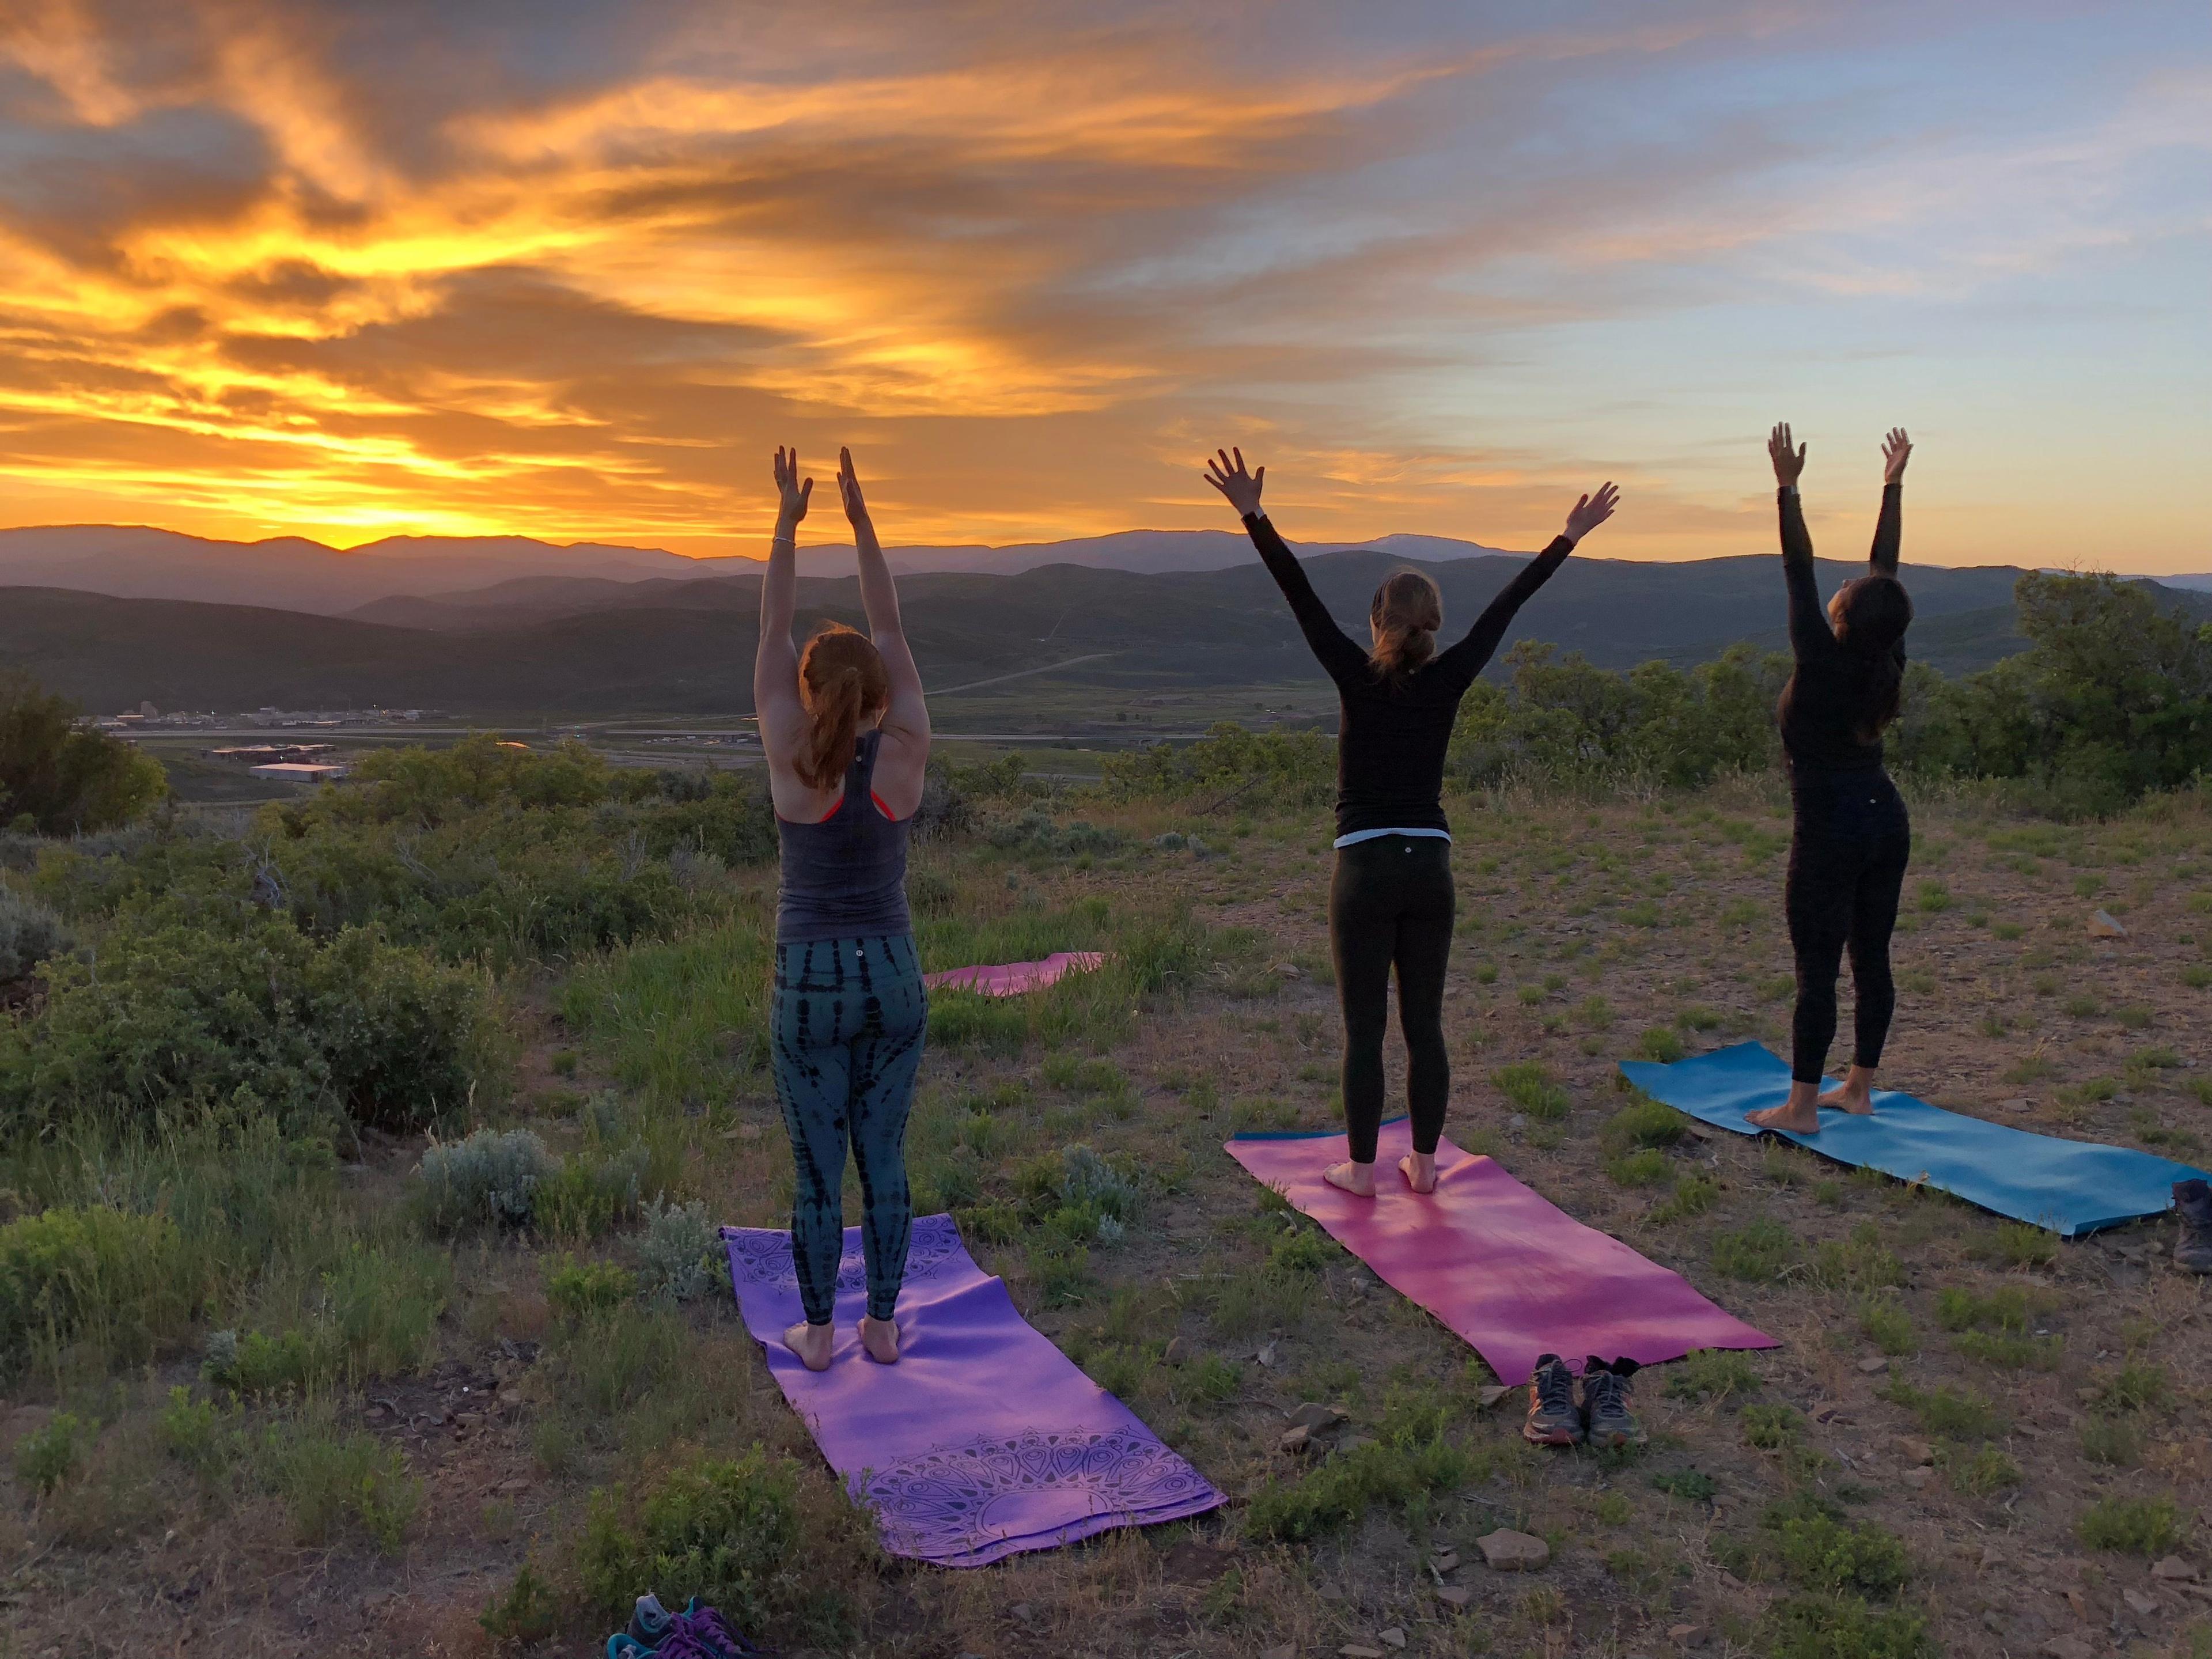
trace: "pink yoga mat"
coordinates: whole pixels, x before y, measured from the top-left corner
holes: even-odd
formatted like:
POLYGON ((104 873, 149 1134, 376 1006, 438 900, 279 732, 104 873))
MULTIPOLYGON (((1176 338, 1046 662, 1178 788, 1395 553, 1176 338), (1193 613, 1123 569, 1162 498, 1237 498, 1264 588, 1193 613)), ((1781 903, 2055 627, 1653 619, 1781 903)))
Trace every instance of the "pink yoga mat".
POLYGON ((994 996, 1009 996, 1049 986, 1070 972, 1096 970, 1104 961, 1102 952, 1055 952, 1040 961, 964 967, 925 975, 925 984, 933 988, 965 988, 994 996))
POLYGON ((1589 1355, 1656 1364, 1703 1348, 1757 1349, 1780 1345, 1700 1296, 1688 1283, 1617 1240, 1578 1223, 1510 1176, 1492 1158, 1440 1142, 1436 1192, 1422 1197, 1407 1188, 1395 1164, 1411 1146, 1408 1125, 1403 1118, 1382 1126, 1377 1158, 1377 1197, 1364 1200, 1327 1184, 1322 1172, 1349 1156, 1342 1133, 1242 1135, 1229 1141, 1225 1149, 1256 1178, 1277 1189, 1379 1275, 1474 1346, 1503 1383, 1526 1382, 1541 1355, 1556 1352, 1577 1369, 1589 1355))

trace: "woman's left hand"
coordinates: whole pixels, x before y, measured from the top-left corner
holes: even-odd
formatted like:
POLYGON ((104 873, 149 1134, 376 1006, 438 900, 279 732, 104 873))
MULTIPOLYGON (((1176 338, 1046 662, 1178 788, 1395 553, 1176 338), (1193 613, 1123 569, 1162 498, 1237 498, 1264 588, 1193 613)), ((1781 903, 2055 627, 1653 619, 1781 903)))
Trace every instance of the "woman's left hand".
POLYGON ((1564 534, 1571 542, 1577 543, 1613 515, 1619 500, 1619 491, 1609 480, 1593 495, 1583 495, 1567 516, 1564 534))
POLYGON ((1901 482, 1911 449, 1911 445, 1905 430, 1900 428, 1890 430, 1882 445, 1885 484, 1894 484, 1901 482))
POLYGON ((844 510, 849 521, 856 526, 866 522, 869 515, 848 447, 841 447, 836 481, 844 510))

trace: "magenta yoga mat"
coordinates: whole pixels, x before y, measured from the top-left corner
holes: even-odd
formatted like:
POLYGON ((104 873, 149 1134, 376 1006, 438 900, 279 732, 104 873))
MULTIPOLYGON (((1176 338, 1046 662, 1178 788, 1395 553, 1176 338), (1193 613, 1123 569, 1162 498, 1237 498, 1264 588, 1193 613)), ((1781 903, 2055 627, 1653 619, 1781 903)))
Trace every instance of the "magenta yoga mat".
POLYGON ((1258 1180, 1273 1188, 1391 1285, 1470 1343, 1506 1385, 1526 1382, 1541 1355, 1555 1352, 1578 1367, 1588 1355, 1657 1364, 1702 1348, 1759 1349, 1779 1346, 1776 1340, 1710 1302, 1678 1275, 1650 1261, 1621 1242, 1573 1219, 1506 1172, 1495 1160, 1440 1142, 1436 1191, 1426 1196, 1412 1194, 1395 1165, 1412 1144, 1404 1119, 1383 1125, 1377 1156, 1377 1197, 1361 1200, 1326 1183, 1322 1170, 1348 1157, 1347 1138, 1340 1133, 1240 1135, 1225 1149, 1258 1180))
POLYGON ((838 1283, 835 1356, 827 1371, 811 1373, 782 1343, 783 1330, 803 1318, 787 1231, 725 1227, 723 1233, 739 1309, 783 1393, 856 1498, 874 1510, 887 1552, 950 1567, 977 1567, 1020 1552, 1054 1548, 1111 1528, 1174 1521, 1219 1507, 1224 1497, 1115 1397, 1099 1388, 1014 1309, 1001 1279, 984 1273, 969 1255, 950 1216, 916 1218, 898 1311, 902 1356, 895 1366, 876 1364, 860 1352, 856 1327, 866 1303, 860 1229, 847 1229, 838 1283))

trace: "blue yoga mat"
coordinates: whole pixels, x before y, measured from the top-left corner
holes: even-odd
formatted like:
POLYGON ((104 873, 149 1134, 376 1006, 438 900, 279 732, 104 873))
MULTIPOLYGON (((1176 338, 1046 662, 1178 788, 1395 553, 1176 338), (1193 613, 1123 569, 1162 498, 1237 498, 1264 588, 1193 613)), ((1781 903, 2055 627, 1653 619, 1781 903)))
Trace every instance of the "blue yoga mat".
POLYGON ((1822 1109, 1818 1135, 1763 1130, 1745 1121, 1746 1112, 1783 1103, 1790 1082, 1787 1064, 1759 1043, 1746 1042, 1673 1064, 1620 1061, 1620 1073, 1651 1097, 1717 1128, 1748 1135, 1771 1132, 1845 1164, 1865 1167, 1953 1194, 1990 1211, 2074 1237, 2162 1212, 2172 1206, 2172 1183, 2205 1174, 2202 1170, 2138 1151, 2035 1133, 1942 1109, 1900 1091, 1875 1090, 1871 1116, 1822 1109))

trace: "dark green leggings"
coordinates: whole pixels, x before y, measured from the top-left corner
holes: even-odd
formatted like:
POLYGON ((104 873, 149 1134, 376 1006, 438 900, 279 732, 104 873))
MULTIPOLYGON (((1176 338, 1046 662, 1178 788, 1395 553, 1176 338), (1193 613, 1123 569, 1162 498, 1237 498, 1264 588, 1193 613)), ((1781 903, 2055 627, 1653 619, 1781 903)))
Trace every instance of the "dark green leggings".
POLYGON ((1442 1002, 1453 933, 1455 902, 1449 842, 1440 838, 1386 836, 1338 848, 1329 902, 1330 937, 1345 1031, 1342 1093, 1352 1159, 1373 1163, 1384 1103, 1383 1053, 1391 971, 1397 972, 1401 1024, 1408 1050, 1408 1091, 1413 1146, 1419 1152, 1433 1154, 1443 1130, 1449 1091, 1449 1064, 1442 1027, 1442 1002))
POLYGON ((777 944, 772 1018, 774 1074, 793 1151, 797 1175, 792 1224, 793 1259, 802 1304, 810 1325, 832 1322, 843 1252, 842 1183, 848 1143, 858 1170, 864 1202, 862 1236, 870 1316, 891 1319, 901 1287, 911 1231, 912 1208, 903 1157, 903 1140, 926 1031, 927 999, 913 938, 901 935, 777 944))

